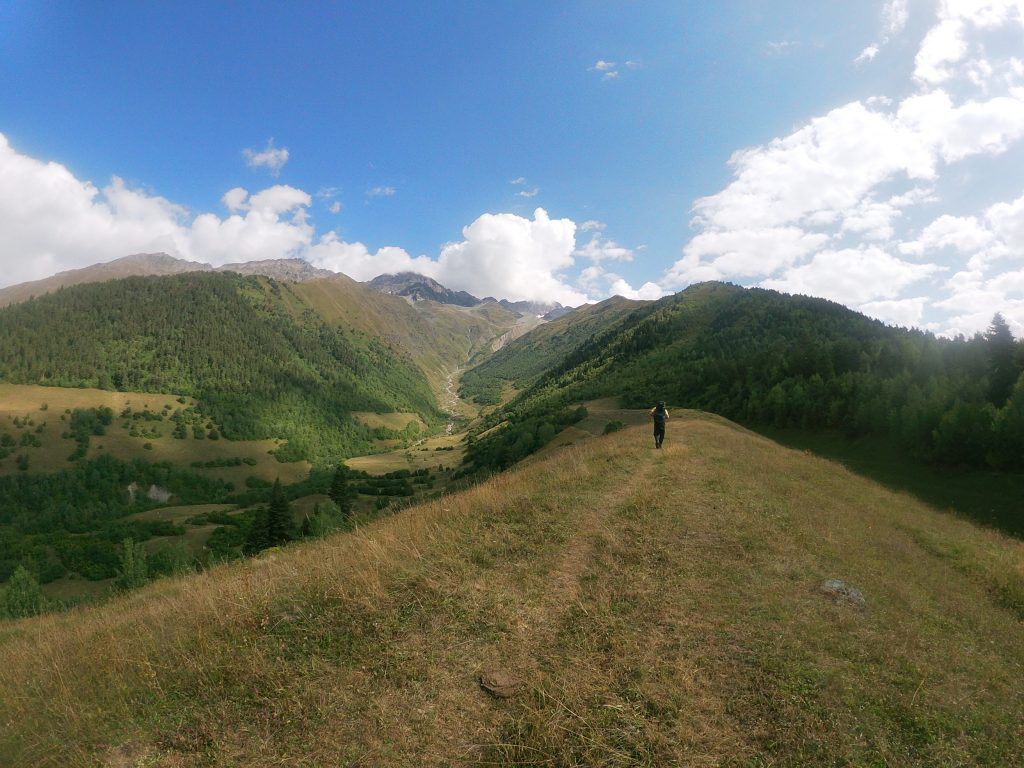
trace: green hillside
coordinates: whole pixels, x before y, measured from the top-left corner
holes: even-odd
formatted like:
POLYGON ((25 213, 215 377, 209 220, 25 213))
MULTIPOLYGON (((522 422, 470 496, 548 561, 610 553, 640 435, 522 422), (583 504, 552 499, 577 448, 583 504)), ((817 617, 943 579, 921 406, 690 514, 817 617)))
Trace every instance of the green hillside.
POLYGON ((597 304, 584 306, 551 322, 544 324, 508 344, 466 372, 461 383, 461 395, 480 404, 491 405, 500 403, 503 391, 510 385, 516 389, 524 389, 545 372, 558 365, 568 356, 596 335, 607 331, 636 309, 644 306, 645 302, 635 301, 616 296, 597 304))
POLYGON ((425 374, 439 397, 443 393, 448 376, 467 363, 471 357, 515 324, 519 316, 495 304, 485 305, 470 308, 425 301, 411 303, 400 297, 376 292, 342 274, 329 278, 288 285, 288 290, 310 306, 331 326, 354 328, 384 341, 410 358, 425 374))
POLYGON ((641 426, 559 451, 468 490, 333 537, 185 578, 165 579, 103 605, 0 625, 0 764, 14 766, 268 766, 273 765, 708 766, 1011 766, 1024 762, 1021 622, 1024 618, 1024 551, 1021 544, 886 490, 832 463, 784 448, 717 418, 678 411, 666 449, 654 452, 641 426), (508 698, 496 698, 480 688, 482 678, 508 698))
MULTIPOLYGON (((826 300, 707 282, 636 310, 624 321, 595 336, 546 373, 492 420, 529 418, 564 405, 605 396, 618 396, 631 407, 649 406, 660 399, 721 414, 745 423, 808 429, 836 429, 850 436, 881 435, 890 438, 913 456, 934 463, 1014 470, 1024 469, 1024 346, 1004 328, 972 339, 939 339, 927 333, 890 327, 826 300)), ((515 344, 529 344, 529 334, 515 344)))
POLYGON ((288 440, 280 455, 282 459, 306 458, 321 463, 372 449, 373 433, 350 418, 352 411, 401 411, 418 413, 428 424, 438 424, 440 413, 429 381, 406 351, 356 326, 327 322, 293 287, 267 279, 233 274, 191 273, 178 276, 135 278, 78 286, 0 310, 0 379, 8 382, 149 392, 170 392, 196 398, 200 411, 219 425, 225 438, 252 440, 278 437, 288 440))

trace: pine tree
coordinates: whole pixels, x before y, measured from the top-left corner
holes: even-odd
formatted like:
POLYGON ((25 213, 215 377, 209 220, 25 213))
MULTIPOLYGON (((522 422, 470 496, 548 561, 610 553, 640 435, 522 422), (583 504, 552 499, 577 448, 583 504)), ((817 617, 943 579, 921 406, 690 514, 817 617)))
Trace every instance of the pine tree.
POLYGON ((18 618, 41 614, 46 607, 46 600, 35 577, 23 566, 19 565, 15 570, 7 583, 6 587, 0 593, 0 614, 13 618, 18 618))
POLYGON ((148 572, 145 549, 141 543, 136 542, 129 537, 123 541, 120 558, 120 565, 116 582, 118 588, 126 590, 137 588, 148 582, 148 572))
POLYGON ((279 479, 277 479, 273 487, 267 512, 267 534, 270 546, 275 546, 285 543, 293 538, 294 522, 290 505, 285 495, 279 479))
POLYGON ((348 483, 348 474, 346 469, 343 465, 339 465, 334 473, 328 495, 333 503, 337 506, 343 516, 347 517, 351 514, 353 506, 353 498, 352 490, 348 483))
POLYGON ((1015 360, 1016 352, 1016 344, 1008 324, 1000 313, 996 313, 985 335, 989 359, 990 400, 998 407, 1002 407, 1009 398, 1019 374, 1015 360))
POLYGON ((243 546, 243 552, 248 555, 253 555, 271 546, 269 534, 269 527, 268 510, 265 506, 257 509, 251 524, 247 533, 245 542, 243 546))

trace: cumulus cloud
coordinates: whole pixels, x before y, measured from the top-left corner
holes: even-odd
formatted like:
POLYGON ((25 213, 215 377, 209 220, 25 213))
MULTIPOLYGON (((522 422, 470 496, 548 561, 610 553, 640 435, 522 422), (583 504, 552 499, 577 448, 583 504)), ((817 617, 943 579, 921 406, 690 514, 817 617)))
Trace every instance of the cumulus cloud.
POLYGON ((665 282, 669 287, 682 287, 693 282, 751 277, 770 274, 783 267, 791 265, 824 245, 831 238, 823 234, 805 232, 801 227, 776 227, 721 229, 710 229, 694 237, 684 249, 684 256, 667 271, 665 282))
MULTIPOLYGON (((227 214, 194 213, 159 196, 129 187, 116 176, 103 189, 79 180, 63 165, 44 162, 19 154, 0 133, 0 269, 0 286, 40 278, 62 270, 81 267, 139 252, 163 251, 181 258, 214 264, 291 257, 305 258, 312 263, 365 281, 382 273, 410 270, 426 274, 453 288, 515 300, 557 301, 575 306, 591 298, 564 275, 578 259, 575 222, 565 218, 552 218, 538 207, 531 218, 504 213, 482 215, 462 230, 462 239, 445 245, 435 257, 413 256, 400 247, 369 248, 360 242, 347 242, 332 230, 318 236, 308 214, 314 196, 289 185, 275 185, 252 193, 241 186, 228 190, 221 199, 227 214)), ((617 244, 602 239, 593 247, 611 258, 622 255, 617 244)))
POLYGON ((655 300, 664 296, 669 292, 655 282, 646 282, 639 288, 634 289, 623 277, 596 265, 582 269, 576 284, 593 299, 604 299, 616 295, 635 300, 655 300))
POLYGON ((763 281, 761 286, 791 293, 819 296, 849 305, 860 305, 881 299, 893 299, 905 288, 940 271, 941 267, 931 264, 917 264, 901 260, 875 246, 863 248, 821 251, 807 263, 788 270, 784 276, 763 281))
POLYGON ((921 326, 925 307, 929 300, 928 297, 920 296, 911 298, 892 300, 884 300, 869 302, 856 307, 859 311, 869 316, 892 325, 907 327, 921 326))
MULTIPOLYGON (((959 164, 971 169, 975 158, 999 156, 1024 140, 1024 61, 1013 55, 994 57, 981 35, 1019 35, 1024 28, 1024 4, 1017 0, 943 0, 919 47, 910 92, 899 102, 880 96, 839 106, 771 142, 735 152, 730 160, 734 177, 722 190, 694 202, 691 224, 697 231, 662 282, 676 288, 704 279, 729 279, 834 298, 891 322, 918 322, 942 332, 955 333, 973 323, 982 328, 995 309, 1017 312, 1014 295, 1000 292, 1005 283, 991 270, 1024 254, 1024 201, 998 203, 981 212, 955 215, 934 210, 942 202, 936 189, 956 188, 961 207, 973 174, 951 170, 959 164), (916 286, 928 279, 928 291, 916 286)), ((872 59, 892 37, 905 31, 909 14, 907 0, 891 0, 883 5, 881 39, 862 52, 861 63, 872 59)))
MULTIPOLYGON (((613 240, 602 237, 599 233, 595 233, 586 243, 574 252, 574 256, 596 263, 604 261, 632 261, 635 255, 634 251, 619 244, 613 240)), ((583 230, 582 224, 579 229, 583 230)), ((584 222, 588 224, 592 222, 584 222)))
POLYGON ((259 151, 247 148, 242 151, 250 168, 257 168, 264 167, 275 177, 279 176, 280 171, 289 159, 289 152, 287 148, 274 148, 272 138, 268 140, 266 149, 259 151))
POLYGON ((518 196, 526 198, 530 198, 534 197, 539 193, 540 189, 539 187, 534 187, 531 189, 525 189, 518 192, 518 196))

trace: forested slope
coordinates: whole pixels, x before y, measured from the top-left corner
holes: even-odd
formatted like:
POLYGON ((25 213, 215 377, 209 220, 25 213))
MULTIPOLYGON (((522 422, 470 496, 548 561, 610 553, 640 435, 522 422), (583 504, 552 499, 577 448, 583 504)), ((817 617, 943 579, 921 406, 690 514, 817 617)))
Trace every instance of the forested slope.
POLYGON ((508 418, 514 422, 573 403, 610 395, 621 397, 625 406, 648 406, 659 398, 683 406, 712 411, 746 423, 842 430, 852 436, 874 434, 889 436, 919 458, 940 463, 1024 469, 1024 345, 1012 337, 1004 323, 973 339, 940 339, 926 332, 892 328, 826 300, 706 282, 637 310, 627 320, 590 339, 483 426, 508 418))
POLYGON ((362 330, 325 320, 292 288, 266 278, 246 277, 231 273, 190 273, 176 276, 135 278, 78 286, 0 310, 0 377, 9 382, 170 393, 195 396, 202 410, 223 427, 224 437, 239 439, 286 438, 285 456, 328 461, 369 447, 371 434, 348 417, 351 411, 415 411, 430 423, 438 420, 436 401, 426 377, 406 352, 362 330))
POLYGON ((329 325, 359 329, 401 350, 416 363, 429 379, 437 392, 443 391, 447 376, 493 339, 506 331, 516 323, 518 315, 495 304, 480 305, 471 308, 428 301, 410 302, 401 297, 378 292, 341 274, 328 278, 289 285, 287 289, 312 307, 329 325))
POLYGON ((462 379, 461 394, 481 404, 495 404, 499 402, 504 388, 510 384, 519 390, 533 383, 541 374, 558 365, 569 355, 595 335, 606 331, 621 321, 632 312, 644 306, 646 302, 635 301, 616 296, 597 304, 584 306, 539 327, 511 342, 467 372, 462 379))

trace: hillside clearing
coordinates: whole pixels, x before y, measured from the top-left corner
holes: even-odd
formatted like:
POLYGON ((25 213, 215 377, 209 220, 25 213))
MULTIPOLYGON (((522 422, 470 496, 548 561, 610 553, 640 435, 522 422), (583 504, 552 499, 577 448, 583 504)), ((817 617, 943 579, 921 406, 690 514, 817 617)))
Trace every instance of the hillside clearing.
POLYGON ((91 460, 107 453, 125 462, 140 457, 150 462, 166 461, 184 468, 191 468, 192 462, 224 463, 232 459, 248 460, 244 465, 194 469, 200 474, 225 480, 241 488, 248 477, 254 476, 271 481, 279 478, 286 483, 298 482, 308 476, 311 466, 307 461, 280 463, 271 452, 280 447, 280 440, 195 440, 191 432, 184 440, 171 437, 173 425, 165 415, 175 409, 195 405, 188 397, 181 403, 175 395, 0 383, 0 434, 7 433, 18 439, 28 434, 38 438, 38 445, 15 448, 13 455, 0 461, 0 475, 18 473, 14 455, 28 455, 30 472, 57 472, 72 467, 69 457, 76 448, 75 440, 63 437, 70 427, 66 411, 107 407, 113 410, 114 418, 103 436, 91 436, 87 455, 91 460), (119 416, 126 409, 162 417, 153 421, 143 421, 139 425, 152 432, 133 436, 124 425, 133 421, 119 416), (26 424, 20 428, 14 425, 15 418, 26 424))
POLYGON ((351 765, 765 766, 770 765, 1013 765, 1024 759, 1024 693, 1019 684, 1024 667, 1024 545, 886 490, 832 463, 786 449, 715 417, 675 418, 664 451, 651 450, 646 428, 630 428, 559 452, 461 493, 408 510, 355 531, 178 580, 165 580, 101 606, 0 626, 0 764, 204 766, 351 765), (825 579, 842 579, 865 593, 866 607, 834 603, 819 590, 825 579), (504 670, 519 683, 511 699, 493 699, 479 688, 479 674, 504 670))

